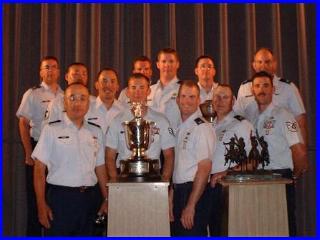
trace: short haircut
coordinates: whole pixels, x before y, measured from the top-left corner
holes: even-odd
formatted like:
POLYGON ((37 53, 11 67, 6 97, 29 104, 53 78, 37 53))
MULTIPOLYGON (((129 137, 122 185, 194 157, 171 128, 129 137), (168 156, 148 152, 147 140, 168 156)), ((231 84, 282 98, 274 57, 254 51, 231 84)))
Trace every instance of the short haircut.
POLYGON ((128 81, 128 85, 129 87, 129 83, 131 79, 145 79, 147 82, 149 87, 150 85, 150 81, 148 77, 141 73, 133 73, 129 76, 128 81))
POLYGON ((273 57, 274 55, 274 54, 272 50, 270 49, 272 48, 265 47, 262 47, 258 48, 255 52, 253 56, 255 57, 257 53, 261 51, 265 51, 269 52, 273 57))
POLYGON ((251 79, 252 85, 253 83, 256 78, 263 77, 269 78, 272 86, 273 86, 273 79, 272 75, 271 75, 265 71, 262 71, 255 73, 252 77, 251 79))
POLYGON ((149 66, 152 66, 152 61, 147 56, 141 55, 143 56, 139 56, 135 58, 134 59, 132 63, 132 70, 133 72, 136 62, 140 61, 143 62, 147 62, 151 65, 149 66))
POLYGON ((202 55, 198 57, 195 62, 195 68, 199 67, 198 66, 199 61, 202 59, 210 59, 214 65, 214 61, 212 57, 208 55, 202 55))
POLYGON ((59 68, 59 63, 58 59, 54 56, 48 56, 50 55, 43 57, 40 61, 39 68, 41 68, 42 62, 49 60, 54 60, 57 64, 59 68))
POLYGON ((84 87, 86 89, 87 89, 89 95, 89 91, 88 87, 83 84, 84 83, 78 82, 74 82, 72 83, 66 87, 65 91, 63 92, 66 93, 69 88, 76 85, 84 87))
POLYGON ((69 64, 66 70, 66 74, 67 73, 69 72, 71 67, 74 66, 80 66, 84 67, 88 72, 88 70, 87 66, 83 63, 79 62, 74 62, 70 64, 69 64))
POLYGON ((102 73, 102 72, 107 71, 112 71, 116 76, 118 84, 120 84, 120 83, 117 71, 113 68, 109 67, 106 67, 102 69, 98 72, 96 79, 97 82, 99 78, 102 73))
POLYGON ((232 94, 233 97, 233 89, 231 85, 230 84, 220 83, 222 84, 219 83, 217 87, 218 89, 218 87, 222 87, 229 88, 232 94))
POLYGON ((159 61, 160 55, 163 54, 173 54, 176 58, 179 63, 180 61, 180 59, 178 54, 176 50, 172 48, 164 48, 160 50, 157 55, 157 61, 159 61))
POLYGON ((181 90, 183 86, 191 88, 196 88, 198 93, 198 96, 200 96, 200 89, 198 85, 195 81, 191 80, 184 80, 180 82, 180 88, 179 86, 178 96, 180 96, 181 90))

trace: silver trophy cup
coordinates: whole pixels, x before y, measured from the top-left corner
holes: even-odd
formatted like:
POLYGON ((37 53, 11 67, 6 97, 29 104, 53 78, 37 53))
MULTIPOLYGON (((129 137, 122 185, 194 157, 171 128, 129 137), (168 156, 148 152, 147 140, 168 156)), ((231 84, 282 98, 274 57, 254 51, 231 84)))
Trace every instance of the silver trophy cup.
POLYGON ((216 114, 214 110, 213 111, 213 107, 212 100, 207 100, 203 103, 199 105, 201 106, 199 106, 203 116, 208 122, 212 123, 214 119, 216 116, 216 114))
POLYGON ((153 128, 156 124, 155 122, 147 121, 142 118, 142 103, 132 103, 132 109, 134 114, 134 118, 130 121, 126 121, 122 123, 124 129, 126 142, 128 148, 132 153, 130 158, 125 160, 120 160, 120 176, 125 178, 130 177, 136 177, 151 178, 160 177, 159 159, 150 159, 146 156, 146 152, 149 148, 153 140, 153 128))

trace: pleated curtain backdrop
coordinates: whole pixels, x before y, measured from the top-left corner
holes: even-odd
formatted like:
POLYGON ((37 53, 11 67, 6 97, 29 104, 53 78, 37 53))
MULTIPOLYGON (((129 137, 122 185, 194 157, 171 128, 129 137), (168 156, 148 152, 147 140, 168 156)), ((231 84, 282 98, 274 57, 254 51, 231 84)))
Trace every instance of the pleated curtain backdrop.
MULTIPOLYGON (((3 4, 3 108, 3 127, 4 131, 3 138, 3 234, 10 236, 21 236, 25 235, 26 207, 26 195, 24 183, 24 154, 18 131, 18 123, 15 113, 20 103, 23 93, 29 88, 39 83, 38 63, 44 55, 54 55, 60 60, 61 70, 61 86, 65 88, 64 72, 68 64, 77 61, 85 63, 88 67, 90 79, 89 88, 93 92, 96 75, 100 69, 107 66, 113 67, 118 71, 122 87, 126 87, 126 81, 131 69, 131 63, 134 57, 147 54, 155 63, 157 51, 165 47, 173 47, 179 52, 181 59, 179 74, 180 79, 195 79, 194 72, 195 59, 200 55, 205 54, 213 56, 217 70, 216 80, 223 83, 230 83, 236 93, 242 81, 248 79, 252 73, 251 64, 253 54, 257 48, 264 46, 272 48, 278 60, 278 74, 294 82, 300 89, 307 110, 309 131, 309 154, 310 170, 297 185, 297 215, 299 235, 309 236, 315 234, 315 119, 316 97, 315 89, 316 79, 315 69, 316 19, 316 4, 299 4, 3 4)), ((154 64, 154 83, 158 78, 158 72, 154 64)))

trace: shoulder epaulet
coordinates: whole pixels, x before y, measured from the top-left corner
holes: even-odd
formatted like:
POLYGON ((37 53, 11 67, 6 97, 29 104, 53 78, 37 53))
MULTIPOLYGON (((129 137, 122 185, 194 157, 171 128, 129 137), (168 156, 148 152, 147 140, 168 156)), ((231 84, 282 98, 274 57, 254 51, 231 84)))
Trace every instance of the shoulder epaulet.
POLYGON ((95 123, 88 121, 88 124, 92 125, 96 127, 101 128, 101 126, 95 123))
POLYGON ((243 85, 247 83, 251 82, 251 79, 248 79, 244 81, 240 84, 243 85))
POLYGON ((48 123, 50 125, 61 122, 61 120, 55 120, 57 121, 52 121, 48 123))
POLYGON ((241 121, 245 119, 245 118, 239 115, 237 115, 233 117, 239 121, 241 121))
POLYGON ((32 87, 32 90, 36 89, 41 88, 41 85, 37 85, 37 86, 32 87))
POLYGON ((291 81, 287 79, 281 78, 279 81, 289 84, 291 83, 291 81))
POLYGON ((198 124, 196 125, 199 125, 203 123, 205 123, 205 121, 204 120, 200 118, 196 118, 194 121, 198 124))

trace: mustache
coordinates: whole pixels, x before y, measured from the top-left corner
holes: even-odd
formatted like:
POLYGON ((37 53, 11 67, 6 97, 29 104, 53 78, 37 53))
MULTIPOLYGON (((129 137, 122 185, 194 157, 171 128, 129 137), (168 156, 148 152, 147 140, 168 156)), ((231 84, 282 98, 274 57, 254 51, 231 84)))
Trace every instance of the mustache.
POLYGON ((266 96, 266 93, 260 93, 256 96, 266 96))

